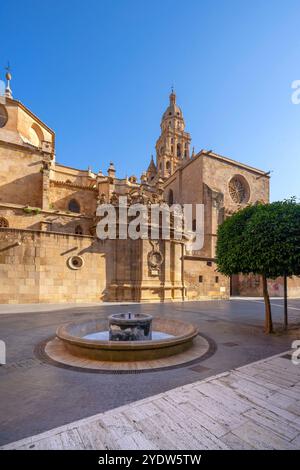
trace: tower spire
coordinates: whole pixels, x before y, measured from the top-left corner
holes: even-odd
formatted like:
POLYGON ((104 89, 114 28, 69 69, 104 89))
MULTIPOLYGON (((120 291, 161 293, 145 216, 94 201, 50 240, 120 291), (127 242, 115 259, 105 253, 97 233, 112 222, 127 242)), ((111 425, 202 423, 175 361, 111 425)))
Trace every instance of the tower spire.
POLYGON ((176 95, 172 86, 170 95, 169 97, 170 101, 168 106, 162 117, 161 124, 161 134, 157 140, 156 145, 156 167, 160 177, 165 179, 172 175, 178 167, 190 158, 189 149, 191 139, 189 133, 185 131, 185 125, 182 111, 176 102, 176 95))
POLYGON ((6 79, 7 81, 5 91, 5 96, 9 98, 13 98, 12 93, 10 86, 10 82, 12 77, 11 75, 11 71, 9 61, 7 64, 7 67, 5 67, 6 73, 6 79))
POLYGON ((170 99, 170 105, 175 105, 176 101, 176 95, 174 91, 174 86, 172 83, 171 89, 171 93, 169 97, 170 99))

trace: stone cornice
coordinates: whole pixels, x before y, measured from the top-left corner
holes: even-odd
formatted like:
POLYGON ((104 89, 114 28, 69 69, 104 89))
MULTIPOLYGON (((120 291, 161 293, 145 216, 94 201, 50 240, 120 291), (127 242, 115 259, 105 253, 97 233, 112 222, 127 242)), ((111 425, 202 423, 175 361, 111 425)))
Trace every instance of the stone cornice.
MULTIPOLYGON (((93 216, 89 216, 78 213, 76 213, 68 212, 57 209, 49 209, 47 210, 36 207, 30 206, 30 209, 32 209, 32 213, 27 214, 24 212, 24 216, 31 215, 36 215, 34 212, 35 209, 39 209, 39 214, 55 215, 57 216, 75 218, 80 219, 78 218, 84 219, 93 220, 93 216)), ((0 208, 2 208, 18 210, 24 211, 24 210, 27 206, 17 204, 0 202, 0 208)))
POLYGON ((234 160, 211 151, 202 150, 196 155, 195 155, 194 159, 198 157, 199 156, 203 156, 218 160, 222 162, 248 171, 259 175, 268 179, 270 179, 269 173, 238 161, 234 160))
POLYGON ((207 257, 196 255, 184 255, 184 259, 187 260, 196 260, 208 262, 216 263, 216 258, 207 257))
POLYGON ((24 144, 13 142, 5 141, 0 139, 0 145, 4 147, 10 147, 20 151, 29 153, 30 154, 38 154, 42 156, 43 156, 43 151, 39 148, 29 144, 24 144))
POLYGON ((97 193, 98 192, 97 188, 92 187, 92 186, 80 184, 72 182, 63 181, 55 180, 50 180, 50 184, 54 186, 58 186, 71 188, 75 188, 79 189, 92 191, 97 193))
MULTIPOLYGON (((1 227, 0 230, 0 240, 4 240, 2 234, 11 235, 31 236, 32 238, 37 237, 61 236, 65 237, 80 238, 91 239, 95 240, 95 238, 95 237, 87 235, 81 235, 72 233, 64 232, 46 231, 26 229, 14 228, 5 228, 1 227)), ((97 242, 99 240, 97 239, 96 239, 97 242)))

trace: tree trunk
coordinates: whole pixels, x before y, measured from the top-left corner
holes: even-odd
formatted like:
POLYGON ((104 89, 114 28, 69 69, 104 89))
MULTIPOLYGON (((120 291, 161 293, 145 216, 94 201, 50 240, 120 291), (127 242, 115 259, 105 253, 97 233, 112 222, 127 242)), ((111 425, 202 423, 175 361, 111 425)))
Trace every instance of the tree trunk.
POLYGON ((269 295, 268 290, 267 279, 265 275, 262 275, 263 287, 263 293, 265 305, 265 334, 269 334, 273 332, 273 325, 272 320, 271 307, 269 295))
POLYGON ((285 274, 284 279, 284 329, 287 330, 288 326, 288 307, 287 300, 288 296, 287 283, 287 277, 285 274))

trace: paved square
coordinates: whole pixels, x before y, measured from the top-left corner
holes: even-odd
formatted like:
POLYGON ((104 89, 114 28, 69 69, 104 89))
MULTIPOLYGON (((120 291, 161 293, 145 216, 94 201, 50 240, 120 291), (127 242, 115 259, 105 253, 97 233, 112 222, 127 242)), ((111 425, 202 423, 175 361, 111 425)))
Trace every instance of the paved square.
MULTIPOLYGON (((0 367, 0 444, 2 445, 50 430, 54 428, 148 398, 188 384, 194 384, 199 381, 273 355, 290 350, 292 340, 297 338, 298 333, 292 329, 291 334, 266 336, 262 331, 264 318, 264 306, 261 301, 233 300, 231 301, 217 301, 155 304, 109 305, 88 305, 84 306, 72 305, 1 306, 0 323, 1 337, 7 344, 7 365, 0 367), (210 338, 216 346, 215 353, 199 363, 184 367, 155 372, 128 374, 109 374, 86 372, 61 368, 45 363, 35 353, 37 344, 54 335, 57 326, 65 322, 91 318, 96 315, 105 318, 111 313, 123 311, 146 312, 156 316, 176 318, 189 321, 199 326, 201 333, 210 338), (238 344, 233 347, 223 346, 229 342, 238 344), (208 322, 209 318, 218 322, 208 322)), ((300 322, 300 300, 289 300, 291 327, 300 322)), ((272 301, 275 324, 279 325, 282 320, 282 300, 272 301)), ((284 388, 286 376, 279 373, 277 378, 284 388)), ((297 395, 290 398, 297 400, 290 405, 298 404, 299 391, 296 386, 297 395)), ((290 361, 282 359, 287 366, 290 361)), ((297 411, 293 406, 293 413, 297 415, 297 411)))
POLYGON ((293 365, 291 361, 279 355, 253 364, 172 390, 71 424, 6 446, 4 449, 101 449, 118 450, 122 449, 153 450, 176 449, 180 450, 207 449, 298 449, 300 444, 300 366, 293 365))

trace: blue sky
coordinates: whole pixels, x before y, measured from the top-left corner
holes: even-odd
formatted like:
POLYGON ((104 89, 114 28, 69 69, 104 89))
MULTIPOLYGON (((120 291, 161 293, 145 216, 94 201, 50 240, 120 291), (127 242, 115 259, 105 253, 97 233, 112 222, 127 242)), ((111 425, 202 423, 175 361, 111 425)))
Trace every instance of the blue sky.
MULTIPOLYGON (((134 174, 139 176, 147 166, 160 130, 160 118, 167 105, 171 84, 174 83, 178 102, 182 109, 196 151, 205 148, 265 170, 272 170, 271 200, 282 199, 293 195, 300 197, 299 181, 300 167, 300 105, 293 105, 291 99, 291 82, 300 78, 300 1, 288 0, 237 1, 115 0, 58 0, 12 0, 1 6, 1 59, 3 68, 10 59, 13 74, 12 87, 14 97, 24 103, 56 132, 57 159, 60 163, 81 168, 91 165, 94 171, 107 169, 110 161, 114 161, 118 177, 134 174)), ((2 80, 5 73, 0 70, 2 80)))

